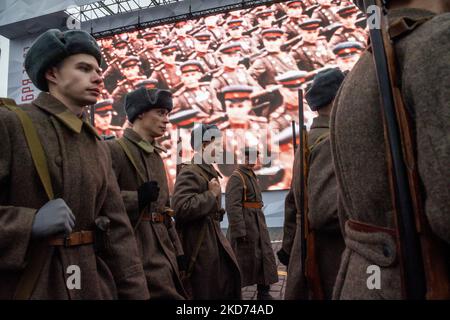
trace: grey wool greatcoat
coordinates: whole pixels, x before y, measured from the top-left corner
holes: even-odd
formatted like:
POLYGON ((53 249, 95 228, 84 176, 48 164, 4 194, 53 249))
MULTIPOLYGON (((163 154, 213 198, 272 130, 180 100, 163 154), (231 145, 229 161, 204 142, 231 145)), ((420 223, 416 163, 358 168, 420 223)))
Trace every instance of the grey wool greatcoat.
POLYGON ((219 178, 219 174, 212 165, 204 164, 189 164, 182 167, 176 179, 173 198, 173 207, 176 212, 176 219, 177 227, 181 235, 181 239, 186 257, 190 259, 197 244, 202 228, 205 228, 204 235, 190 279, 194 300, 217 299, 241 299, 241 280, 239 266, 229 242, 220 228, 220 197, 216 198, 212 192, 208 190, 208 181, 214 178, 219 178))
MULTIPOLYGON (((309 169, 307 182, 308 210, 308 220, 311 228, 315 233, 315 249, 321 285, 323 290, 325 299, 331 299, 337 272, 339 268, 341 255, 344 248, 344 243, 339 224, 337 209, 337 187, 331 155, 329 135, 329 117, 320 115, 314 119, 308 135, 308 146, 310 150, 308 165, 309 169)), ((307 288, 303 274, 304 270, 301 264, 301 253, 304 249, 301 245, 301 238, 300 215, 302 210, 300 206, 300 151, 296 152, 294 163, 294 176, 291 188, 286 198, 285 207, 286 222, 283 243, 288 244, 292 243, 291 247, 286 289, 285 294, 285 299, 310 299, 310 293, 307 288), (296 230, 292 232, 294 222, 296 230)))
MULTIPOLYGON (((108 151, 95 133, 95 129, 74 115, 58 100, 47 93, 42 93, 32 103, 20 106, 31 118, 35 126, 45 153, 55 197, 64 199, 77 219, 73 231, 94 231, 96 217, 105 216, 110 219, 110 225, 107 248, 97 252, 93 244, 69 247, 49 245, 49 254, 30 299, 148 299, 149 296, 133 233, 122 202, 118 186, 111 168, 111 159, 108 151), (81 279, 81 288, 69 290, 66 285, 66 280, 71 274, 66 271, 71 264, 79 267, 81 279)), ((33 221, 37 210, 46 203, 48 199, 37 173, 17 114, 0 107, 0 285, 0 299, 11 299, 27 261, 27 250, 32 243, 45 240, 34 240, 30 238, 33 221)))
MULTIPOLYGON (((331 119, 331 143, 339 190, 339 217, 344 234, 346 247, 344 251, 333 295, 334 299, 402 299, 401 278, 394 232, 395 225, 389 185, 380 101, 375 69, 371 53, 366 51, 346 78, 336 99, 331 119), (367 285, 367 268, 371 265, 380 266, 380 289, 370 290, 367 285), (372 231, 367 232, 360 228, 361 224, 372 231), (379 231, 373 231, 376 226, 379 231)), ((402 94, 407 108, 412 118, 418 168, 423 195, 425 213, 433 233, 448 246, 444 254, 449 254, 450 234, 450 172, 449 168, 450 156, 450 13, 435 15, 430 11, 415 9, 397 9, 389 12, 390 24, 403 16, 412 19, 428 17, 432 18, 395 41, 402 94)))
MULTIPOLYGON (((146 220, 142 220, 135 229, 135 236, 147 281, 147 285, 152 299, 182 299, 186 297, 180 278, 177 256, 175 248, 178 244, 172 241, 180 242, 175 231, 170 235, 168 228, 175 228, 163 222, 154 222, 146 220), (176 238, 170 238, 174 234, 176 238)), ((139 170, 147 181, 157 181, 160 189, 159 197, 155 203, 150 204, 149 208, 145 209, 147 213, 156 212, 162 213, 166 207, 170 207, 170 203, 168 187, 164 164, 159 154, 161 150, 157 145, 153 145, 142 139, 140 135, 131 128, 127 128, 124 132, 123 141, 128 148, 139 170)), ((137 190, 142 183, 133 165, 117 141, 112 140, 107 142, 111 152, 114 170, 125 206, 130 217, 136 218, 139 214, 138 209, 138 194, 137 190)))
POLYGON ((278 282, 278 277, 276 263, 263 211, 257 208, 247 208, 243 207, 244 200, 250 202, 257 202, 262 203, 262 196, 258 181, 253 171, 241 165, 231 176, 226 187, 225 201, 229 224, 227 236, 235 253, 241 271, 242 281, 242 286, 249 286, 255 284, 268 285, 278 282), (246 191, 244 191, 244 183, 241 178, 245 179, 246 191), (241 241, 236 239, 246 237, 245 241, 241 241), (244 199, 244 192, 246 192, 246 199, 244 199))

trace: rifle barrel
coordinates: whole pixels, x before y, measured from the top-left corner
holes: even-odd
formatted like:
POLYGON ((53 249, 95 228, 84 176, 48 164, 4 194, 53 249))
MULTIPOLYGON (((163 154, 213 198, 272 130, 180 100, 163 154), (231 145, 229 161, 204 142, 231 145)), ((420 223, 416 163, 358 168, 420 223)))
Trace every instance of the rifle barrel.
MULTIPOLYGON (((405 165, 399 126, 396 114, 396 107, 393 93, 391 80, 389 71, 393 72, 396 70, 389 70, 389 63, 386 50, 390 44, 387 38, 386 20, 381 13, 381 29, 374 28, 370 28, 370 35, 379 88, 381 97, 383 113, 386 125, 390 157, 392 161, 393 179, 393 192, 397 221, 397 226, 399 233, 401 248, 400 253, 403 263, 401 263, 402 272, 404 276, 403 286, 407 299, 424 299, 426 294, 426 283, 419 238, 416 230, 415 219, 407 174, 407 170, 405 165)), ((371 5, 376 5, 382 9, 381 3, 377 0, 365 0, 366 8, 371 5)))

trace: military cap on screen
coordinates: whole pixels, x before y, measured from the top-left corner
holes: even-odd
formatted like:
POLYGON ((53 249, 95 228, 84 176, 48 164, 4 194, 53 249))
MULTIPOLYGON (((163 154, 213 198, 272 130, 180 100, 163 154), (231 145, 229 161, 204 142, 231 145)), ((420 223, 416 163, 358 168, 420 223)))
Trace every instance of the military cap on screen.
POLYGON ((332 102, 336 95, 345 77, 345 76, 339 68, 331 68, 320 72, 316 75, 310 88, 306 93, 305 97, 311 110, 316 111, 332 102))
POLYGON ((273 15, 275 11, 270 9, 266 10, 263 10, 256 13, 256 15, 258 18, 263 17, 265 17, 273 15))
POLYGON ((234 43, 230 43, 223 46, 219 49, 220 52, 226 54, 234 53, 240 51, 242 51, 242 47, 240 43, 236 42, 232 42, 234 43))
POLYGON ((243 24, 243 20, 241 19, 232 19, 234 20, 230 20, 227 24, 230 28, 231 29, 235 29, 241 27, 243 24))
POLYGON ((275 79, 277 82, 287 88, 299 88, 300 86, 306 82, 308 73, 304 71, 295 70, 291 70, 278 76, 275 79))
POLYGON ((364 48, 359 42, 348 41, 350 42, 344 42, 340 43, 333 48, 333 53, 338 56, 342 57, 349 56, 360 53, 364 48))
POLYGON ((107 100, 102 100, 97 102, 94 106, 95 113, 99 114, 100 115, 105 115, 109 113, 116 114, 116 112, 114 112, 113 106, 112 106, 114 102, 113 99, 105 99, 107 100))
POLYGON ((171 53, 177 51, 177 45, 167 45, 169 46, 162 47, 160 50, 160 52, 164 54, 171 53))
POLYGON ((298 1, 287 1, 286 4, 288 7, 299 7, 299 6, 303 7, 306 5, 302 2, 304 1, 300 1, 296 0, 298 1))
POLYGON ((141 81, 140 81, 134 86, 137 88, 144 87, 148 89, 152 89, 157 87, 158 83, 158 80, 154 79, 146 79, 141 81))
POLYGON ((155 31, 147 31, 149 32, 145 32, 142 36, 142 38, 147 39, 152 39, 157 37, 158 35, 159 34, 155 31))
POLYGON ((36 39, 27 53, 24 64, 26 72, 35 86, 42 91, 48 91, 48 85, 45 76, 45 72, 51 67, 56 65, 71 55, 80 54, 88 54, 94 57, 100 66, 102 61, 100 48, 94 38, 87 32, 79 30, 71 30, 63 32, 57 29, 50 29, 41 35, 36 39))
POLYGON ((187 22, 183 20, 182 20, 180 21, 179 21, 175 23, 174 22, 174 27, 178 28, 187 24, 187 22))
POLYGON ((125 111, 130 122, 133 123, 139 115, 152 109, 164 108, 171 112, 173 106, 172 95, 170 91, 166 90, 158 89, 149 89, 142 87, 129 93, 125 97, 125 111))
POLYGON ((135 56, 131 56, 122 61, 121 65, 123 68, 127 68, 132 67, 138 65, 142 64, 141 63, 139 58, 135 56))
POLYGON ((203 123, 198 125, 192 130, 191 135, 191 147, 195 150, 199 150, 201 147, 203 142, 208 142, 212 140, 212 138, 217 138, 221 137, 221 133, 217 126, 213 124, 205 124, 203 123))
POLYGON ((347 17, 358 12, 358 8, 356 6, 352 5, 344 7, 343 7, 338 10, 337 13, 339 15, 342 17, 347 17))
POLYGON ((245 85, 229 85, 231 86, 226 86, 222 89, 221 94, 222 95, 224 100, 241 101, 245 100, 250 99, 250 96, 253 91, 253 87, 245 85))
POLYGON ((211 34, 209 33, 196 33, 198 34, 194 35, 195 39, 197 39, 199 41, 209 41, 211 37, 211 34))
POLYGON ((320 19, 309 19, 305 20, 301 23, 299 25, 300 28, 304 30, 315 30, 320 27, 321 21, 320 19))
POLYGON ((181 63, 180 69, 182 73, 193 72, 199 72, 203 73, 204 71, 202 64, 198 61, 194 60, 190 60, 188 61, 187 61, 182 64, 181 63))
POLYGON ((128 45, 127 41, 123 39, 119 39, 115 41, 114 46, 114 47, 118 48, 127 47, 128 45))
POLYGON ((266 29, 261 32, 261 36, 265 38, 280 38, 283 36, 284 32, 282 29, 276 28, 269 28, 271 29, 266 29))

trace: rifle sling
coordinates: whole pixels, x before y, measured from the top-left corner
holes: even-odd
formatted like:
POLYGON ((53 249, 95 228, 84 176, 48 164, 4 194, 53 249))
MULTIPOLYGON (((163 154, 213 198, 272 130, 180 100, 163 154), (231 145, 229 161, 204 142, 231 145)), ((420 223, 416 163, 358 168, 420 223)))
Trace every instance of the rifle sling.
MULTIPOLYGON (((20 109, 12 99, 0 98, 0 107, 4 107, 15 113, 20 120, 35 168, 49 200, 54 199, 54 194, 46 157, 39 137, 31 119, 22 109, 20 109)), ((51 250, 45 241, 37 243, 31 243, 27 256, 27 262, 14 293, 13 299, 18 300, 28 300, 32 295, 45 263, 49 258, 51 250)))
POLYGON ((309 148, 309 149, 310 154, 315 148, 319 144, 324 140, 329 137, 330 133, 329 130, 318 137, 315 141, 309 148))
MULTIPOLYGON (((116 140, 124 152, 126 156, 131 163, 134 168, 137 175, 138 180, 138 184, 141 184, 148 180, 143 173, 139 168, 131 152, 131 151, 124 140, 124 138, 121 138, 116 140)), ((147 208, 143 208, 141 212, 139 212, 138 220, 134 223, 133 228, 136 231, 143 219, 145 210, 147 208)))
MULTIPOLYGON (((194 248, 190 258, 188 267, 186 275, 187 278, 190 278, 194 270, 194 268, 200 249, 205 237, 207 229, 208 221, 209 217, 206 217, 204 220, 198 237, 194 248)), ((192 164, 188 164, 188 165, 183 166, 182 170, 188 167, 193 171, 197 173, 205 179, 208 186, 209 181, 210 181, 208 176, 206 174, 201 168, 196 165, 192 164)))

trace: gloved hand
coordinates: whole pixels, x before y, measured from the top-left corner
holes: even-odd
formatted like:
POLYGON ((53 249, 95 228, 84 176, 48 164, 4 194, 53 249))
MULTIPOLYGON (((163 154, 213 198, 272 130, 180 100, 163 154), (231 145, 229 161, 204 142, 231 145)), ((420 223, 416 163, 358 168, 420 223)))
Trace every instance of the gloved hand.
POLYGON ((31 238, 42 238, 58 234, 70 234, 75 225, 76 219, 72 212, 63 199, 60 198, 51 200, 38 210, 35 216, 32 227, 31 234, 31 238))
POLYGON ((287 267, 289 264, 290 255, 286 253, 283 249, 281 249, 277 252, 277 256, 280 262, 287 267))
POLYGON ((215 197, 217 197, 221 196, 221 187, 217 179, 215 178, 213 178, 208 184, 208 190, 212 192, 213 193, 215 197))
POLYGON ((158 182, 154 181, 149 181, 144 183, 139 187, 137 191, 138 193, 138 202, 139 212, 140 212, 147 206, 152 202, 155 202, 158 198, 160 189, 158 185, 158 182))

